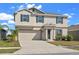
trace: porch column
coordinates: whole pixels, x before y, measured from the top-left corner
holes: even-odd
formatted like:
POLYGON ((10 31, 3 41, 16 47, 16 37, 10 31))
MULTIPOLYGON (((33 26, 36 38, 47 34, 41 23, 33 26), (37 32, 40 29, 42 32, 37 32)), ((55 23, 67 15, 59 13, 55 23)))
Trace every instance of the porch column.
POLYGON ((53 29, 51 29, 51 35, 50 33, 51 37, 50 41, 53 41, 53 29))
POLYGON ((46 28, 46 41, 48 41, 48 37, 47 30, 46 28))
POLYGON ((55 29, 52 30, 54 30, 53 33, 54 37, 53 35, 53 39, 57 39, 55 38, 56 34, 55 29))

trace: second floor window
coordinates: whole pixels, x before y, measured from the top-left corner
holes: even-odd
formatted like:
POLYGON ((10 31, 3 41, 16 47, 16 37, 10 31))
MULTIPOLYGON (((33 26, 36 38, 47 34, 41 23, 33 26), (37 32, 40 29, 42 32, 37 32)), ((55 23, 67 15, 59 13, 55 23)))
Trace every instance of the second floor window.
POLYGON ((21 15, 21 22, 29 22, 29 15, 21 15))
POLYGON ((56 29, 56 35, 62 35, 62 29, 56 29))
POLYGON ((56 24, 63 24, 63 17, 58 16, 57 18, 56 16, 56 24))
POLYGON ((44 23, 44 16, 36 16, 36 22, 39 23, 44 23))

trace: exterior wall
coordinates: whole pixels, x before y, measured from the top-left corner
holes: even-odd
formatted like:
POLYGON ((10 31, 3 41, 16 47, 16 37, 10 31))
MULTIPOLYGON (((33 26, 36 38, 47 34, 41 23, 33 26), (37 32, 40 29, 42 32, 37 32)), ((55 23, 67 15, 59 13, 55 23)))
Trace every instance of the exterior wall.
MULTIPOLYGON (((18 35, 21 40, 20 35, 22 37, 23 36, 25 39, 26 35, 28 35, 27 32, 29 32, 30 33, 32 31, 35 32, 33 35, 31 35, 33 33, 29 34, 29 37, 27 36, 29 40, 31 36, 32 37, 34 35, 35 37, 37 37, 35 39, 37 38, 40 39, 41 36, 43 40, 46 40, 46 29, 42 30, 42 33, 40 32, 40 34, 39 33, 38 34, 36 33, 37 30, 37 32, 40 31, 41 28, 41 26, 45 25, 45 24, 54 24, 55 28, 52 28, 52 35, 51 35, 52 36, 52 40, 55 39, 55 36, 56 36, 56 31, 55 30, 56 28, 61 28, 63 31, 62 31, 63 33, 62 33, 64 37, 65 35, 67 35, 67 26, 69 26, 67 25, 67 18, 64 17, 64 19, 63 19, 63 24, 56 24, 56 17, 55 16, 46 16, 44 17, 44 23, 36 23, 36 16, 31 14, 30 12, 24 10, 17 13, 15 16, 15 22, 16 22, 16 26, 28 26, 28 27, 30 26, 33 27, 33 30, 30 31, 25 30, 26 27, 25 28, 22 28, 22 30, 19 29, 19 35, 18 35), (21 14, 29 14, 31 16, 29 17, 29 22, 22 22, 20 21, 21 20, 21 17, 20 16, 21 16, 21 14), (34 26, 37 26, 38 28, 34 27, 34 26), (25 35, 24 33, 26 33, 25 35), (36 34, 37 36, 35 36, 36 34), (40 35, 40 34, 42 34, 40 35), (40 26, 40 27, 39 27, 40 26), (21 32, 22 31, 22 32, 21 32), (27 32, 26 31, 27 31, 27 32), (24 36, 25 36, 25 37, 24 36)), ((51 29, 51 27, 49 27, 51 29)))
POLYGON ((68 29, 66 28, 61 29, 63 30, 63 31, 62 35, 65 36, 68 34, 68 29))
POLYGON ((46 40, 46 30, 43 30, 42 33, 42 39, 45 40, 46 40))
POLYGON ((55 17, 49 16, 51 17, 47 16, 47 18, 45 15, 44 19, 44 23, 36 23, 36 16, 31 14, 32 13, 30 13, 26 11, 22 11, 18 12, 15 16, 15 20, 17 27, 18 25, 29 26, 42 26, 46 24, 51 24, 49 23, 54 24, 55 24, 56 27, 67 27, 67 19, 65 17, 63 20, 63 24, 56 24, 56 17, 54 16, 55 17), (29 22, 22 22, 20 21, 21 17, 19 16, 22 14, 29 14, 30 15, 29 19, 30 17, 29 22))

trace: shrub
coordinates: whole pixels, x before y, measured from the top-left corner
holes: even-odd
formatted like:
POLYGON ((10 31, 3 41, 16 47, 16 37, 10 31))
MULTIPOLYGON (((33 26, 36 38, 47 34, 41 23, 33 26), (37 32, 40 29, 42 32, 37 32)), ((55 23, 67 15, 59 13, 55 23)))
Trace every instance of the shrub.
POLYGON ((56 40, 61 40, 62 38, 62 36, 60 35, 56 35, 56 40))
POLYGON ((7 38, 8 43, 9 42, 13 40, 13 35, 8 35, 7 38))
POLYGON ((66 36, 62 36, 62 40, 66 40, 66 36))
POLYGON ((73 40, 73 36, 71 35, 67 35, 66 39, 67 37, 67 41, 72 41, 73 40))

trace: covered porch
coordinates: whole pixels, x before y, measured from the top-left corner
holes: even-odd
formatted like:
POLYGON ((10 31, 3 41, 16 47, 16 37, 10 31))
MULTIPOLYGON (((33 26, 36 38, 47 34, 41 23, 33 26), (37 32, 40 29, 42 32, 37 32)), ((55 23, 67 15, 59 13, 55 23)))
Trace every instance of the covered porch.
MULTIPOLYGON (((47 42, 54 41, 55 37, 55 25, 51 24, 45 24, 42 31, 46 33, 44 34, 45 33, 42 34, 45 38, 47 42)), ((42 36, 42 38, 43 38, 43 37, 42 36)))

